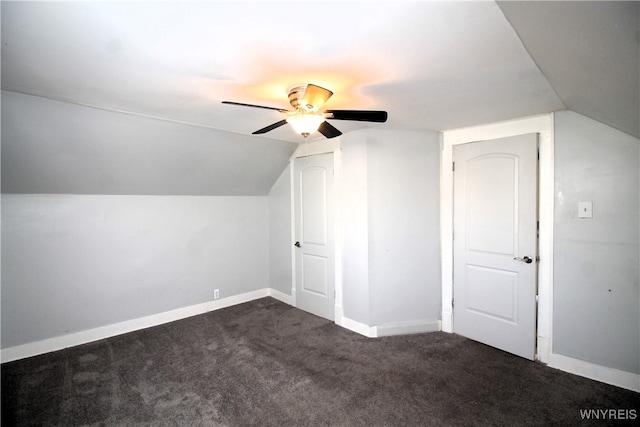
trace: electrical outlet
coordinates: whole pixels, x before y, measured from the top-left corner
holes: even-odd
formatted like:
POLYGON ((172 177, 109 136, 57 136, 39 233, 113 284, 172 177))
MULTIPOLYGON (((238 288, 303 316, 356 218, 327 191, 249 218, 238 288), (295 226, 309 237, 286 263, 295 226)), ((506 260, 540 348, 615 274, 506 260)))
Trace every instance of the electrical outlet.
POLYGON ((213 293, 213 296, 214 300, 219 299, 219 289, 215 289, 213 293))
POLYGON ((593 216, 593 203, 590 201, 586 202, 579 202, 578 205, 578 217, 581 218, 592 218, 593 216))

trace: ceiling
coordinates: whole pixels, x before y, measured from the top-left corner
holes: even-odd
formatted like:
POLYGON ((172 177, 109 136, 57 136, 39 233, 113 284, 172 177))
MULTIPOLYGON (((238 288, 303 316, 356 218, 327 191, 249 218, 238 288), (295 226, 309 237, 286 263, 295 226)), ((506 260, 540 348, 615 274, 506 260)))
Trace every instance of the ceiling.
MULTIPOLYGON (((2 2, 2 90, 129 114, 244 135, 284 118, 279 112, 221 104, 224 99, 288 109, 287 88, 300 83, 314 83, 335 92, 325 107, 332 109, 385 109, 390 115, 386 124, 337 121, 331 123, 344 132, 365 128, 439 131, 566 109, 570 109, 636 136, 640 136, 639 2, 555 2, 309 1, 301 2, 247 1, 81 2, 2 2)), ((262 136, 247 136, 297 143, 302 139, 287 125, 262 136)))

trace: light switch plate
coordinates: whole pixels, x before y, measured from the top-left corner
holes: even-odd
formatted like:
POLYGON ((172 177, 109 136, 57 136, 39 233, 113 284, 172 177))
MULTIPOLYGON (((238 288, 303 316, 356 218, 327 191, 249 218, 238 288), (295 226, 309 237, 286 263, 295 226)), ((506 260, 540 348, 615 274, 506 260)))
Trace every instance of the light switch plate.
POLYGON ((578 205, 578 217, 581 218, 592 218, 593 214, 593 206, 592 202, 579 202, 578 205))

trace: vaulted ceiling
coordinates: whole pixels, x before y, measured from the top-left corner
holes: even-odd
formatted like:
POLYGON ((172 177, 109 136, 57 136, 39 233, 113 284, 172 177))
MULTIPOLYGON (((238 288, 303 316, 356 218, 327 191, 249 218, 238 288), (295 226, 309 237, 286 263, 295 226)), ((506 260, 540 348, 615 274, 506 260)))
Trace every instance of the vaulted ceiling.
MULTIPOLYGON (((224 99, 288 109, 287 88, 300 83, 314 83, 335 92, 325 107, 333 109, 384 109, 390 114, 386 124, 336 121, 331 124, 346 132, 366 127, 405 130, 439 131, 566 109, 570 109, 636 136, 640 135, 639 2, 411 2, 393 1, 221 2, 2 2, 2 89, 13 97, 16 93, 175 124, 204 131, 236 135, 217 142, 221 155, 230 159, 255 158, 255 145, 237 140, 269 142, 274 149, 273 169, 253 178, 267 181, 281 168, 301 138, 287 125, 262 136, 250 136, 251 132, 284 118, 280 112, 221 104, 224 99)), ((14 169, 27 167, 24 153, 14 146, 5 156, 5 148, 20 141, 3 137, 3 191, 21 191, 16 183, 26 178, 14 169)), ((181 144, 162 148, 167 151, 191 149, 194 159, 213 156, 202 135, 194 147, 183 136, 181 144)), ((70 184, 73 192, 154 193, 147 188, 79 189, 70 184)), ((220 189, 185 190, 178 188, 173 193, 220 193, 220 189)), ((251 194, 265 190, 253 188, 229 193, 251 194)), ((92 155, 79 146, 78 161, 92 155)), ((200 174, 203 181, 221 177, 200 174)), ((91 173, 78 166, 78 173, 91 173)))

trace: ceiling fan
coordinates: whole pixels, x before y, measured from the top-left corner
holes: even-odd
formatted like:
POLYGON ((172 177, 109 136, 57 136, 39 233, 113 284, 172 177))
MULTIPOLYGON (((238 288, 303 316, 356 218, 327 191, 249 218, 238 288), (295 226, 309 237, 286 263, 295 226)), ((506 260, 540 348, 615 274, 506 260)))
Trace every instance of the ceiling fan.
POLYGON ((228 101, 224 101, 221 103, 241 106, 274 110, 289 115, 286 119, 277 122, 256 131, 251 134, 263 134, 289 123, 297 133, 306 138, 317 131, 327 138, 333 138, 343 133, 326 121, 326 119, 374 122, 387 122, 387 112, 374 110, 325 110, 321 113, 320 109, 334 93, 330 91, 313 84, 295 86, 289 89, 289 101, 294 110, 292 111, 286 109, 228 101))

